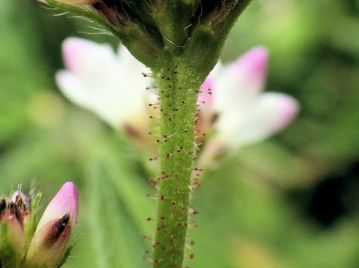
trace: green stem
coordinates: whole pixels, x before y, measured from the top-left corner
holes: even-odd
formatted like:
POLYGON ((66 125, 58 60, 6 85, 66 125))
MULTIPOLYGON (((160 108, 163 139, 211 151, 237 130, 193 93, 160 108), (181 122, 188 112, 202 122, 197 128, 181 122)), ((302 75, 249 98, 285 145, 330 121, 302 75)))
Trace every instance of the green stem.
POLYGON ((190 179, 192 171, 194 144, 194 126, 196 107, 196 102, 198 90, 201 81, 186 71, 188 65, 179 59, 172 59, 160 70, 156 74, 157 83, 159 88, 161 112, 160 150, 161 172, 159 178, 159 186, 158 209, 156 235, 154 246, 154 252, 153 267, 158 268, 181 268, 184 257, 184 251, 188 222, 188 214, 190 199, 190 179))

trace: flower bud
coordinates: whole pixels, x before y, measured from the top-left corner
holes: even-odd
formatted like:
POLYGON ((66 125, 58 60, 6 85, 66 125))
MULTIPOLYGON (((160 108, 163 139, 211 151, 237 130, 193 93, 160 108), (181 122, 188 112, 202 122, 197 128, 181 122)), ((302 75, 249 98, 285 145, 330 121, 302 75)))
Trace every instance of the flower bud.
POLYGON ((26 225, 30 217, 31 207, 31 198, 20 191, 15 191, 11 197, 11 201, 16 205, 17 209, 18 212, 21 218, 23 225, 26 225))
POLYGON ((0 222, 6 229, 6 236, 1 238, 1 244, 5 244, 9 243, 9 245, 14 252, 20 256, 24 255, 26 250, 25 247, 25 229, 24 227, 28 222, 31 209, 30 208, 30 198, 20 191, 16 191, 12 196, 8 202, 4 199, 0 199, 0 222))
POLYGON ((10 242, 15 249, 19 252, 22 251, 23 247, 24 239, 24 231, 21 213, 20 213, 16 204, 12 202, 8 204, 7 210, 4 215, 4 220, 8 225, 8 234, 10 242))
POLYGON ((66 250, 67 243, 77 220, 78 208, 78 196, 77 189, 74 183, 70 182, 66 182, 62 187, 49 204, 40 220, 28 250, 25 262, 29 267, 57 267, 63 260, 66 250))

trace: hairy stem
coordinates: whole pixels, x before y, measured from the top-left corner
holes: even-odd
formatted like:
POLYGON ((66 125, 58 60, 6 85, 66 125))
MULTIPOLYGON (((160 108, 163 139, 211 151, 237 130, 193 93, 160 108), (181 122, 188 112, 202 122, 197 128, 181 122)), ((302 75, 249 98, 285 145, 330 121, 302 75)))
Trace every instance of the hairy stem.
POLYGON ((160 150, 161 172, 159 178, 159 185, 158 208, 156 235, 154 247, 154 256, 153 267, 158 268, 178 268, 182 267, 185 243, 188 224, 188 214, 190 199, 190 182, 194 153, 194 125, 196 109, 196 101, 201 80, 196 78, 185 69, 187 65, 179 59, 172 60, 156 73, 157 84, 159 88, 161 113, 160 150))

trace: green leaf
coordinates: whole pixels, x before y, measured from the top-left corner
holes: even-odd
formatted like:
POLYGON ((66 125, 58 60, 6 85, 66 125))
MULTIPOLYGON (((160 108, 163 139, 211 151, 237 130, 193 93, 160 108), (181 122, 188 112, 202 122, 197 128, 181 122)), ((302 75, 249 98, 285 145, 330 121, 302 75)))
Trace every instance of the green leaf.
MULTIPOLYGON (((90 189, 89 193, 90 205, 89 222, 97 257, 97 263, 96 267, 109 267, 128 268, 143 267, 144 265, 142 258, 144 254, 146 246, 143 236, 131 214, 128 209, 128 205, 124 201, 124 197, 114 182, 113 172, 103 158, 98 158, 93 161, 90 174, 90 189)), ((131 203, 131 200, 126 201, 131 203)))

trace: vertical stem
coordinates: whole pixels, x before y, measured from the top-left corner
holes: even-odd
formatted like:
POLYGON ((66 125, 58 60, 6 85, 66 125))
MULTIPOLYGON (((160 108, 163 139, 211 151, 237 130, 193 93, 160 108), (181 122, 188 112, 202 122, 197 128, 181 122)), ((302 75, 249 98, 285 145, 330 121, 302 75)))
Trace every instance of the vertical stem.
POLYGON ((153 267, 158 268, 178 268, 182 267, 185 243, 188 224, 188 212, 190 200, 190 179, 192 171, 193 154, 194 146, 194 126, 196 107, 197 94, 200 82, 187 73, 179 61, 172 60, 167 66, 156 73, 157 83, 159 87, 161 112, 161 136, 160 151, 161 171, 159 179, 159 188, 156 235, 154 247, 154 254, 153 267))

